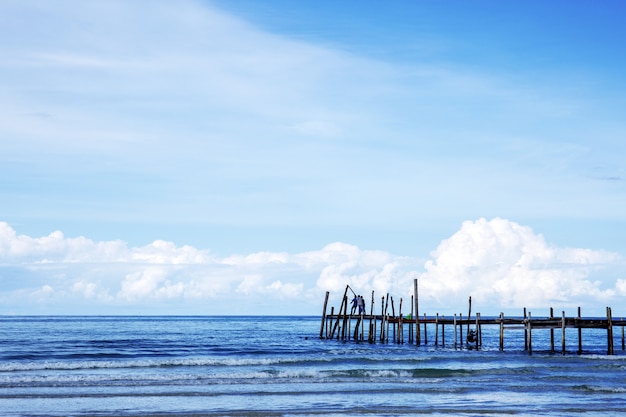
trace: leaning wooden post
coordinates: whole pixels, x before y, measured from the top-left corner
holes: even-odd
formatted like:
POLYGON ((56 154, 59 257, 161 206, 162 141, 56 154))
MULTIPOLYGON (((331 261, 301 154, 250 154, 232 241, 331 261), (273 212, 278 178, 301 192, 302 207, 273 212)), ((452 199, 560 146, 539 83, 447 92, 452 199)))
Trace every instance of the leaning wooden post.
MULTIPOLYGON (((338 311, 335 324, 332 331, 331 338, 334 336, 334 332, 336 331, 339 326, 340 321, 341 319, 341 315, 344 308, 344 302, 347 303, 347 294, 349 287, 350 289, 349 285, 347 285, 342 299, 342 303, 338 311)), ((338 332, 338 336, 339 338, 339 334, 338 332)))
POLYGON ((329 298, 329 291, 326 291, 325 299, 323 307, 323 311, 321 323, 320 332, 320 339, 322 339, 325 325, 326 313, 328 300, 329 298))
POLYGON ((614 355, 613 331, 612 320, 612 311, 610 307, 607 307, 607 326, 608 348, 608 355, 614 355))
POLYGON ((565 340, 566 332, 566 322, 565 311, 562 311, 562 355, 565 355, 566 351, 566 338, 565 340))
POLYGON ((348 299, 347 295, 345 296, 344 297, 344 302, 343 321, 343 325, 341 335, 341 341, 346 340, 346 331, 348 331, 347 337, 349 338, 349 336, 350 336, 348 327, 349 321, 348 317, 349 317, 347 312, 348 310, 348 299))
POLYGON ((578 323, 577 322, 578 332, 578 352, 577 352, 579 355, 582 354, 582 336, 581 317, 581 308, 579 305, 578 310, 578 315, 577 319, 578 323))
POLYGON ((532 355, 532 333, 531 314, 529 311, 527 320, 528 340, 527 342, 529 355, 532 355))
MULTIPOLYGON (((553 328, 551 323, 550 328, 550 339, 551 353, 554 353, 555 349, 554 348, 554 326, 553 328)), ((550 307, 550 319, 552 319, 554 318, 553 309, 554 308, 550 307)))
POLYGON ((503 351, 504 349, 504 314, 502 311, 500 314, 500 324, 499 341, 499 345, 500 351, 503 351))
POLYGON ((419 322, 419 314, 418 291, 418 279, 414 279, 414 297, 415 301, 414 305, 415 329, 415 337, 416 345, 420 346, 421 342, 421 338, 419 322))

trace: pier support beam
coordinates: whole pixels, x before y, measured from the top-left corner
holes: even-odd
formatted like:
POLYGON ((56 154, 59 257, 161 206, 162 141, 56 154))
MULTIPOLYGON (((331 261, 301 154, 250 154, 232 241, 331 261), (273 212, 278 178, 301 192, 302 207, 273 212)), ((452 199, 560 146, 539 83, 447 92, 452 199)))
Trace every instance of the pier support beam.
POLYGON ((500 324, 499 343, 499 349, 500 351, 504 351, 504 314, 502 311, 500 314, 500 324))
POLYGON ((582 354, 583 349, 582 348, 582 336, 581 317, 581 308, 579 305, 578 310, 577 322, 578 330, 578 350, 577 352, 579 355, 582 354))
POLYGON ((414 279, 414 305, 415 311, 414 309, 415 325, 415 335, 416 345, 420 346, 421 342, 421 339, 419 321, 419 313, 418 290, 418 279, 414 279))
POLYGON ((612 314, 612 309, 609 307, 607 307, 607 333, 608 343, 607 354, 610 355, 614 355, 614 344, 613 335, 612 314))
POLYGON ((562 321, 561 325, 562 329, 562 341, 561 339, 562 345, 562 355, 565 355, 566 351, 566 322, 565 311, 562 311, 562 321))

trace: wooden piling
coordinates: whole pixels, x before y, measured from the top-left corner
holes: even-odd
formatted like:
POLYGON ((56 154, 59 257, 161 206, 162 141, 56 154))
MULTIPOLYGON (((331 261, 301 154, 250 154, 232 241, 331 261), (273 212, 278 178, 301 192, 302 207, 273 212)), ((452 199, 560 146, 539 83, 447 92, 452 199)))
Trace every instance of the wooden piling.
POLYGON ((469 300, 469 309, 468 314, 467 331, 467 332, 469 336, 470 328, 471 313, 472 305, 472 300, 470 295, 469 300))
POLYGON ((608 341, 607 354, 610 355, 614 355, 613 336, 612 314, 612 311, 610 307, 607 307, 607 335, 608 341))
POLYGON ((381 297, 381 325, 379 340, 384 343, 385 335, 385 296, 381 297))
MULTIPOLYGON (((528 335, 527 328, 528 327, 524 326, 524 330, 525 334, 524 333, 525 346, 524 350, 527 351, 528 349, 528 335)), ((526 323, 527 316, 527 312, 526 307, 524 307, 523 312, 524 323, 526 323)))
POLYGON ((374 342, 376 333, 375 320, 373 320, 374 298, 374 291, 372 291, 371 303, 370 314, 369 329, 368 336, 368 340, 371 344, 372 343, 374 342))
POLYGON ((456 313, 454 314, 453 325, 454 344, 454 348, 457 349, 457 317, 456 313))
POLYGON ((500 320, 499 345, 499 349, 500 351, 504 351, 504 314, 502 311, 500 314, 500 320))
POLYGON ((320 334, 319 336, 321 340, 322 339, 325 325, 326 315, 327 305, 329 297, 329 291, 326 291, 324 304, 323 307, 322 319, 321 321, 320 334))
POLYGON ((459 329, 460 333, 459 342, 461 346, 461 348, 462 350, 464 345, 465 347, 465 342, 463 338, 463 313, 459 313, 459 329))
MULTIPOLYGON (((343 306, 344 304, 343 318, 343 322, 341 336, 341 340, 346 340, 346 332, 348 325, 348 312, 347 314, 348 306, 348 299, 347 295, 345 296, 344 297, 344 301, 343 306)), ((348 337, 349 335, 349 330, 348 332, 348 337)))
MULTIPOLYGON (((624 326, 622 326, 622 350, 624 350, 624 326)), ((624 321, 624 317, 622 317, 622 321, 624 321)))
MULTIPOLYGON (((408 343, 413 345, 414 341, 414 327, 410 325, 408 327, 409 339, 408 343)), ((412 294, 411 299, 410 316, 409 314, 410 319, 414 319, 413 313, 415 309, 414 306, 414 294, 413 296, 412 294)))
POLYGON ((529 354, 530 355, 532 355, 532 321, 531 314, 529 311, 527 320, 526 322, 527 334, 528 341, 527 339, 527 346, 529 354))
POLYGON ((399 307, 398 329, 398 339, 397 343, 399 344, 403 344, 404 342, 403 325, 402 304, 403 300, 404 299, 400 298, 399 307))
MULTIPOLYGON (((578 327, 578 348, 577 352, 579 355, 582 354, 583 349, 582 348, 582 326, 581 328, 579 323, 578 327)), ((580 324, 581 316, 581 308, 579 305, 578 310, 578 318, 577 316, 578 321, 580 324)))
POLYGON ((565 355, 566 351, 566 338, 565 340, 566 334, 566 322, 565 311, 562 311, 562 355, 565 355))
MULTIPOLYGON (((551 327, 550 330, 550 349, 551 353, 554 353, 555 349, 554 348, 554 328, 551 327)), ((550 307, 550 319, 553 319, 554 317, 553 313, 553 309, 554 308, 550 307)))
POLYGON ((476 313, 475 318, 476 322, 475 323, 475 348, 479 350, 480 344, 480 313, 476 313))
POLYGON ((441 322, 441 346, 446 346, 446 316, 441 316, 442 321, 441 322))
POLYGON ((435 346, 438 346, 438 340, 439 322, 439 313, 436 313, 435 324, 435 346))
POLYGON ((419 313, 418 290, 418 279, 414 279, 414 297, 415 301, 414 306, 415 328, 415 342, 418 347, 421 343, 421 337, 419 323, 419 313))

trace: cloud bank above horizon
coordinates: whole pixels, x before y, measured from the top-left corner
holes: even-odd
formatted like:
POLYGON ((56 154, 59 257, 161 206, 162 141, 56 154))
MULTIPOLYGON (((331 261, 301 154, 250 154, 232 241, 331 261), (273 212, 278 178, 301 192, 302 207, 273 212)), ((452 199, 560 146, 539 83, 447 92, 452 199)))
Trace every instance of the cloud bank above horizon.
POLYGON ((331 243, 320 249, 300 253, 262 252, 217 257, 208 250, 157 240, 144 246, 131 247, 121 240, 97 242, 84 237, 67 237, 59 230, 41 238, 18 234, 8 223, 0 222, 0 270, 4 283, 0 296, 0 314, 187 314, 227 314, 298 315, 319 314, 324 292, 329 290, 333 298, 340 298, 346 285, 361 294, 386 294, 411 300, 413 279, 419 279, 421 309, 425 312, 452 313, 463 307, 469 295, 482 311, 493 313, 514 309, 582 306, 597 312, 626 295, 626 276, 612 274, 624 266, 624 259, 616 253, 579 248, 558 248, 550 245, 530 228, 502 218, 482 219, 464 222, 456 233, 441 242, 428 259, 396 256, 385 251, 364 249, 345 243, 331 243))

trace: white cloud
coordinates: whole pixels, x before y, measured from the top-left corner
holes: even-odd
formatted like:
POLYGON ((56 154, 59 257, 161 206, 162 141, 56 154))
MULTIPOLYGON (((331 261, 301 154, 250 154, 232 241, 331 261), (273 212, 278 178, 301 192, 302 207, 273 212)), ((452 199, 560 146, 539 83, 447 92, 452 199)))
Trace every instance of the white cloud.
POLYGON ((381 250, 363 250, 356 246, 339 242, 329 244, 319 250, 291 254, 284 252, 261 252, 222 258, 212 255, 209 251, 158 240, 142 247, 130 247, 122 241, 96 242, 83 237, 69 238, 58 231, 41 238, 19 235, 6 223, 0 222, 0 269, 12 272, 13 282, 3 281, 0 290, 0 298, 11 312, 20 304, 26 312, 33 305, 53 306, 56 312, 70 313, 112 309, 122 306, 135 312, 158 303, 162 312, 175 314, 181 310, 204 314, 254 313, 269 314, 317 314, 325 291, 330 291, 335 300, 339 300, 347 285, 368 299, 373 289, 377 298, 389 293, 398 303, 401 297, 407 307, 413 292, 413 279, 419 277, 421 311, 449 313, 464 307, 469 295, 482 310, 494 312, 508 308, 584 305, 588 306, 607 305, 626 295, 625 279, 607 276, 604 280, 593 277, 608 270, 624 267, 623 258, 615 253, 577 248, 563 248, 552 246, 530 228, 501 218, 463 222, 459 231, 442 241, 427 262, 415 257, 400 257, 381 250))
POLYGON ((420 283, 425 297, 434 299, 442 305, 452 302, 459 304, 470 295, 480 304, 498 308, 541 307, 546 308, 555 304, 566 305, 583 302, 591 303, 608 301, 614 290, 600 281, 590 278, 597 272, 612 265, 623 264, 623 259, 616 254, 603 251, 574 248, 559 248, 548 245, 542 235, 535 234, 531 228, 500 218, 464 222, 460 230, 441 243, 425 266, 426 270, 420 277, 420 283))

